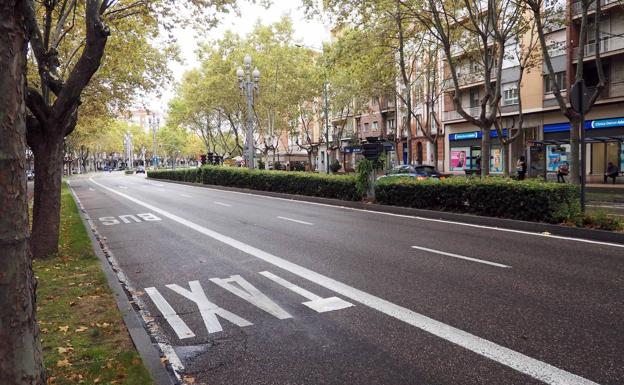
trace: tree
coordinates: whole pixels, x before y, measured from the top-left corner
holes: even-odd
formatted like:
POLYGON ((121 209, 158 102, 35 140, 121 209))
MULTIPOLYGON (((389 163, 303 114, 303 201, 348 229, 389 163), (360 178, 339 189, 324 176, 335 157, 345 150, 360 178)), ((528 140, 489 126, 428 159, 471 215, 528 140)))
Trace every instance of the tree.
POLYGON ((44 375, 39 334, 35 313, 36 306, 35 294, 36 280, 33 273, 29 248, 29 230, 26 180, 25 176, 26 134, 24 90, 26 83, 26 55, 27 37, 20 10, 21 1, 17 0, 0 1, 0 138, 0 202, 3 208, 0 217, 0 299, 0 364, 0 384, 44 384, 44 375))
POLYGON ((481 175, 489 175, 490 161, 490 132, 497 119, 502 93, 501 81, 506 47, 512 44, 517 44, 524 19, 524 8, 519 6, 512 0, 490 0, 486 2, 474 2, 467 0, 438 2, 430 0, 422 4, 410 4, 410 15, 425 26, 439 42, 452 83, 452 100, 456 111, 464 119, 480 129, 482 135, 481 144, 481 158, 487 160, 481 164, 481 175), (459 69, 469 57, 477 66, 484 82, 484 94, 480 101, 478 113, 467 111, 461 100, 459 69))
MULTIPOLYGON (((544 63, 546 67, 549 81, 553 85, 552 90, 562 114, 569 120, 571 125, 570 136, 570 182, 580 184, 581 167, 580 162, 580 143, 581 113, 568 106, 560 90, 566 89, 565 84, 559 84, 557 80, 549 51, 549 46, 545 36, 551 23, 559 23, 563 22, 557 19, 561 17, 562 9, 553 9, 552 5, 548 6, 548 13, 543 12, 546 8, 548 2, 543 0, 522 0, 531 10, 535 23, 544 63)), ((581 21, 579 39, 579 45, 576 55, 577 64, 574 79, 576 83, 582 82, 584 78, 583 69, 584 65, 585 49, 584 45, 587 38, 588 22, 588 12, 591 6, 595 6, 593 29, 596 47, 594 53, 598 78, 598 82, 592 90, 586 107, 588 113, 599 98, 606 84, 606 78, 601 59, 601 45, 606 43, 600 33, 601 1, 591 0, 579 0, 581 11, 581 21)))

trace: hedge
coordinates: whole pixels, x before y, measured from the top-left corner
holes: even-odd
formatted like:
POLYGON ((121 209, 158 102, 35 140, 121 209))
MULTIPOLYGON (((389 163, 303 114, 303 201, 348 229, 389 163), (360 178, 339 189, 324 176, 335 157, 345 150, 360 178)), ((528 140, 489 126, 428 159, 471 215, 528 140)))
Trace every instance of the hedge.
POLYGON ((419 181, 409 178, 383 178, 377 184, 375 189, 377 203, 417 208, 458 212, 530 221, 541 221, 553 223, 572 221, 580 215, 579 187, 569 184, 549 183, 533 180, 519 181, 502 178, 493 177, 484 179, 472 178, 451 178, 444 180, 431 180, 419 181))
POLYGON ((355 188, 355 178, 351 176, 340 176, 301 172, 293 172, 258 170, 250 170, 246 168, 238 168, 222 166, 205 166, 199 169, 147 171, 148 177, 153 178, 226 186, 293 194, 332 198, 355 201, 362 198, 355 188))

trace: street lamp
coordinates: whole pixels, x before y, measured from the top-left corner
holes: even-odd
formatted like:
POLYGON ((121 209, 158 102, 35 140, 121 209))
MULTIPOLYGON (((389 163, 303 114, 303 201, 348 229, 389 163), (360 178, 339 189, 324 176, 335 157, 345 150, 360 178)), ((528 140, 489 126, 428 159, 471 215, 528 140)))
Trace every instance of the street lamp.
POLYGON ((247 99, 247 137, 248 159, 248 167, 252 170, 254 167, 254 157, 253 128, 253 101, 254 93, 258 92, 258 86, 260 75, 260 71, 256 68, 251 72, 251 67, 252 59, 250 55, 246 55, 243 60, 244 68, 239 67, 236 72, 239 83, 239 87, 242 93, 244 93, 247 99))
POLYGON ((151 129, 152 129, 153 139, 153 147, 152 162, 152 166, 154 170, 157 168, 157 147, 156 132, 160 124, 160 118, 153 115, 148 116, 148 123, 151 129))
POLYGON ((124 135, 124 142, 126 154, 126 164, 130 163, 130 168, 132 168, 133 164, 133 153, 132 138, 132 134, 128 132, 124 135))

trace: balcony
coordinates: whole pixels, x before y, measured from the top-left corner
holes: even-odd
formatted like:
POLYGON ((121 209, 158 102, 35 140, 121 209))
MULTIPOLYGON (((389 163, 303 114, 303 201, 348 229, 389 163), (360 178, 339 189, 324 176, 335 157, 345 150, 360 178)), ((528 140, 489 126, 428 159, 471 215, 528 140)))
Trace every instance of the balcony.
MULTIPOLYGON (((618 36, 614 36, 601 40, 600 45, 600 52, 601 54, 624 49, 624 37, 618 36)), ((590 57, 595 56, 596 52, 596 43, 584 44, 584 58, 586 59, 590 57)), ((579 47, 575 47, 573 53, 573 59, 575 62, 579 52, 579 47)))
MULTIPOLYGON (((457 73, 459 87, 463 87, 477 83, 480 83, 484 81, 483 71, 472 72, 457 73)), ((444 83, 444 89, 450 89, 454 88, 452 77, 444 80, 443 85, 444 83)))
MULTIPOLYGON (((576 2, 572 3, 571 8, 571 12, 573 16, 574 17, 580 17, 582 13, 582 4, 579 0, 579 2, 576 2)), ((600 0, 601 8, 604 7, 608 6, 612 4, 615 4, 619 2, 619 0, 600 0)), ((590 4, 590 5, 588 9, 588 13, 590 13, 596 9, 596 3, 595 1, 590 4)))
MULTIPOLYGON (((449 111, 445 111, 443 115, 443 121, 462 120, 464 119, 459 113, 457 110, 453 110, 449 111)), ((465 108, 463 109, 470 115, 476 118, 480 115, 481 111, 481 107, 477 107, 465 108)))

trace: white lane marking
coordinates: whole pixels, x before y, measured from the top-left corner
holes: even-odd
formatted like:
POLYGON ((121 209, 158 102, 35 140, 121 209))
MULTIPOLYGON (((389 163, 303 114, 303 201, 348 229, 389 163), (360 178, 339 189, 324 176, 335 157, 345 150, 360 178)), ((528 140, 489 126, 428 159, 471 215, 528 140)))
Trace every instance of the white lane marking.
POLYGON ((180 194, 180 196, 187 198, 192 198, 192 196, 187 194, 180 194))
POLYGON ((180 339, 195 337, 195 335, 183 320, 179 317, 175 311, 162 295, 158 291, 155 287, 150 287, 145 289, 145 291, 173 329, 180 339))
POLYGON ((217 205, 220 205, 226 207, 230 207, 233 205, 217 201, 212 202, 217 205))
POLYGON ((127 186, 119 185, 118 184, 118 188, 123 189, 128 189, 128 187, 127 186))
POLYGON ((308 222, 299 220, 286 217, 281 216, 277 216, 277 218, 281 219, 298 223, 308 225, 313 225, 313 223, 308 222))
POLYGON ((624 248, 624 244, 621 244, 609 242, 599 241, 548 234, 496 227, 492 226, 480 225, 440 219, 427 218, 418 216, 399 214, 348 207, 315 202, 310 202, 291 199, 267 196, 249 193, 216 189, 207 187, 187 185, 187 186, 224 193, 246 195, 259 198, 286 201, 292 203, 313 205, 367 213, 368 214, 373 214, 391 216, 427 221, 451 224, 456 225, 505 232, 548 238, 566 240, 585 243, 624 248))
POLYGON ((464 256, 457 254, 442 251, 423 247, 417 246, 411 246, 412 248, 420 250, 443 255, 466 260, 479 263, 486 264, 498 267, 507 268, 511 268, 511 266, 498 263, 480 259, 464 256))
POLYGON ((89 191, 96 191, 94 188, 90 187, 89 186, 89 191))
POLYGON ((267 271, 264 271, 259 273, 280 285, 308 299, 310 301, 301 303, 304 305, 319 313, 343 309, 354 305, 337 297, 333 297, 323 298, 309 291, 286 280, 267 271))
POLYGON ((98 183, 94 182, 98 185, 137 204, 156 212, 198 232, 225 244, 292 273, 353 300, 436 336, 530 376, 545 383, 553 385, 599 385, 591 381, 515 351, 446 324, 373 295, 357 289, 264 251, 202 226, 169 212, 98 183))
POLYGON ((192 301, 198 306, 201 316, 209 333, 221 332, 223 329, 217 317, 217 315, 227 320, 240 327, 251 326, 252 323, 241 317, 224 309, 209 301, 199 281, 189 281, 190 291, 176 284, 165 285, 170 289, 192 301))
POLYGON ((291 315, 268 297, 262 293, 250 283, 239 275, 233 275, 225 279, 215 278, 211 278, 210 281, 211 281, 224 289, 234 294, 279 319, 285 319, 292 318, 292 315, 291 315))

